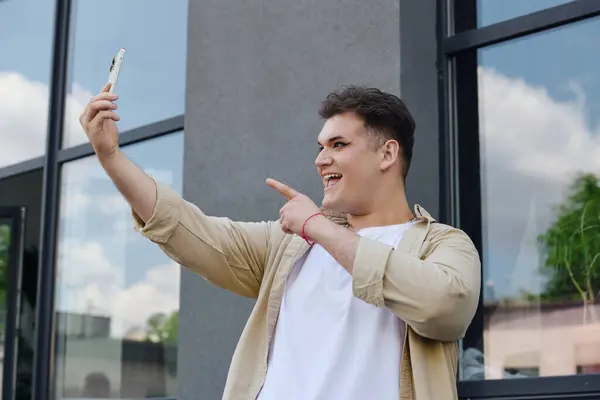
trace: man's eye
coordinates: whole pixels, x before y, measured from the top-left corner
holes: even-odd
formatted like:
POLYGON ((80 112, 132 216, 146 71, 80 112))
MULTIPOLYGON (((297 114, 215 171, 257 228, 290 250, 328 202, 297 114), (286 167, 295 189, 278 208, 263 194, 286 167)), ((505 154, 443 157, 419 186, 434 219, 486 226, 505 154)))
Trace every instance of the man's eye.
POLYGON ((346 144, 343 142, 335 142, 333 146, 335 148, 340 147, 344 147, 346 144))

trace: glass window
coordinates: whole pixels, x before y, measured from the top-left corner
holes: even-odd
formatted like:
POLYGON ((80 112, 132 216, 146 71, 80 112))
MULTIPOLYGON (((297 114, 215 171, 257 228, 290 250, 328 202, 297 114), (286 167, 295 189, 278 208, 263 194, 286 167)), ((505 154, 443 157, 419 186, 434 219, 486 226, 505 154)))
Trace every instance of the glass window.
POLYGON ((536 0, 516 1, 494 0, 477 0, 477 9, 478 13, 477 18, 478 22, 478 26, 485 26, 535 12, 573 1, 574 0, 536 0))
MULTIPOLYGON (((14 240, 7 243, 7 237, 0 238, 0 292, 5 294, 19 285, 19 290, 12 295, 17 296, 18 308, 16 312, 16 322, 19 326, 15 340, 13 349, 16 362, 15 368, 14 395, 14 400, 28 400, 32 398, 31 388, 33 364, 35 353, 35 317, 38 301, 37 286, 39 267, 39 247, 41 220, 43 177, 43 172, 41 168, 0 180, 0 215, 6 215, 6 210, 25 209, 24 229, 21 244, 14 240), (19 247, 21 259, 17 264, 10 260, 11 268, 19 268, 17 276, 21 278, 19 283, 7 283, 6 252, 15 250, 19 254, 19 247), (10 251, 5 245, 10 244, 10 251)), ((0 230, 0 236, 9 234, 5 225, 0 230)), ((4 365, 8 363, 7 354, 0 354, 0 359, 4 358, 4 365)), ((9 233, 15 233, 14 229, 16 225, 12 225, 9 233)), ((6 218, 0 221, 6 223, 6 218)), ((11 220, 15 223, 14 216, 11 220)))
POLYGON ((464 349, 463 379, 493 379, 536 376, 554 376, 598 372, 600 363, 600 77, 597 66, 600 62, 600 20, 595 19, 493 47, 480 50, 478 71, 480 156, 481 160, 484 324, 481 347, 464 349))
POLYGON ((115 91, 120 97, 118 103, 121 120, 118 124, 121 132, 182 114, 184 110, 187 39, 187 0, 133 0, 125 1, 113 0, 98 2, 73 0, 69 80, 70 101, 66 104, 65 129, 63 136, 63 148, 88 142, 79 124, 78 118, 85 105, 107 83, 112 59, 120 48, 125 48, 126 52, 115 91), (97 28, 108 23, 106 30, 97 28))
MULTIPOLYGON (((175 392, 179 297, 179 266, 164 255, 160 249, 133 229, 130 209, 93 156, 63 166, 57 263, 57 373, 56 398, 141 398, 173 396, 175 392)), ((177 133, 126 147, 122 150, 137 164, 158 180, 179 191, 182 187, 183 133, 177 133)))
POLYGON ((6 166, 44 155, 47 130, 49 91, 53 41, 53 29, 55 0, 22 0, 20 1, 0 1, 0 8, 0 67, 0 167, 6 166))
POLYGON ((2 391, 3 381, 4 357, 4 350, 6 333, 5 330, 7 310, 7 300, 6 296, 8 271, 10 240, 11 228, 11 221, 3 218, 0 214, 0 350, 2 353, 0 359, 0 392, 2 391))

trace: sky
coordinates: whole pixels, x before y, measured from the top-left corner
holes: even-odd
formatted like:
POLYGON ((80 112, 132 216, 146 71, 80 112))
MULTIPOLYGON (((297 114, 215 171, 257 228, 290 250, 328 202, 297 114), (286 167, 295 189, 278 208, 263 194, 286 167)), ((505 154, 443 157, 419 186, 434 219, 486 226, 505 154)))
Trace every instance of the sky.
MULTIPOLYGON (((179 270, 160 250, 133 231, 127 206, 92 157, 66 165, 62 177, 59 252, 58 309, 62 311, 87 312, 112 316, 121 321, 113 321, 113 335, 122 336, 129 329, 142 325, 152 312, 178 310, 179 270), (169 276, 174 285, 158 285, 161 277, 169 276)), ((121 132, 184 113, 185 60, 187 25, 187 1, 134 0, 125 2, 74 1, 71 52, 64 146, 86 143, 86 138, 77 119, 87 101, 106 83, 112 58, 121 46, 128 49, 117 86, 121 132), (110 17, 110 29, 100 31, 96 28, 105 22, 110 17)), ((0 60, 0 167, 40 155, 44 152, 51 56, 53 0, 21 0, 0 2, 0 35, 6 31, 19 40, 0 40, 0 51, 11 56, 0 60)), ((181 191, 183 141, 181 132, 166 137, 128 147, 125 151, 142 167, 163 178, 177 190, 181 191)))
MULTIPOLYGON (((577 171, 600 172, 600 140, 599 136, 600 78, 597 67, 600 63, 600 23, 596 19, 479 50, 479 95, 484 223, 484 277, 491 286, 484 293, 485 298, 515 297, 523 290, 535 293, 542 290, 544 281, 538 272, 541 259, 534 238, 553 222, 553 207, 562 201, 567 186, 577 171)), ((113 317, 112 336, 118 338, 143 325, 151 314, 179 309, 179 267, 151 243, 133 230, 128 208, 92 157, 70 163, 63 169, 59 231, 57 305, 59 311, 89 313, 113 317)), ((105 84, 112 56, 123 46, 127 49, 117 88, 121 132, 184 113, 185 100, 187 0, 135 0, 107 2, 74 1, 71 52, 64 142, 66 147, 87 141, 77 119, 86 102, 105 84)), ((0 36, 19 40, 0 40, 0 53, 10 56, 0 58, 0 167, 41 155, 44 151, 53 29, 53 0, 9 0, 0 2, 0 36)), ((183 133, 178 133, 125 148, 126 153, 141 167, 178 191, 182 188, 183 133)), ((565 2, 557 0, 479 0, 479 25, 485 25, 565 2)))
MULTIPOLYGON (((544 278, 537 272, 543 260, 535 244, 536 236, 549 227, 555 218, 554 208, 563 200, 568 186, 577 172, 600 172, 600 138, 599 134, 600 76, 596 67, 600 61, 600 44, 596 39, 600 33, 599 19, 595 19, 479 50, 479 108, 482 170, 484 238, 484 276, 488 284, 493 284, 493 291, 487 285, 484 291, 485 298, 518 297, 521 291, 539 293, 544 287, 544 278)), ((479 0, 483 2, 479 16, 481 25, 499 21, 500 17, 516 16, 566 1, 509 1, 511 11, 503 10, 490 0, 479 0)))
MULTIPOLYGON (((521 16, 551 7, 560 5, 571 2, 573 0, 477 0, 478 22, 478 26, 484 26, 521 16)), ((457 2, 462 0, 453 0, 457 2)))
MULTIPOLYGON (((130 211, 94 158, 90 157, 67 164, 62 171, 57 267, 56 306, 58 311, 92 314, 111 317, 111 336, 116 339, 144 327, 148 317, 157 312, 170 313, 179 309, 179 266, 165 255, 158 247, 134 231, 130 211)), ((118 113, 123 120, 118 124, 121 132, 184 113, 187 33, 187 0, 129 0, 109 2, 73 1, 70 54, 63 147, 88 142, 77 120, 84 106, 106 83, 112 58, 122 46, 127 49, 116 90, 120 97, 118 113)), ((52 47, 54 0, 8 0, 0 2, 0 37, 13 39, 0 41, 0 53, 9 56, 0 58, 0 168, 44 154, 52 47)), ((183 169, 183 132, 126 147, 125 151, 134 162, 160 181, 181 192, 183 169)), ((67 342, 66 372, 70 369, 69 347, 67 342)))
MULTIPOLYGON (((127 2, 110 0, 101 2, 73 1, 68 86, 69 95, 66 106, 66 123, 63 146, 70 146, 87 142, 77 118, 90 97, 101 89, 107 81, 112 58, 122 46, 127 49, 118 82, 119 112, 123 118, 118 127, 123 131, 184 113, 187 33, 187 1, 132 0, 127 2), (99 30, 104 24, 111 28, 99 30)), ((19 40, 0 40, 0 52, 11 56, 0 59, 0 94, 3 100, 0 110, 0 134, 3 140, 0 150, 0 167, 15 163, 43 154, 45 144, 48 88, 51 70, 54 0, 9 0, 0 2, 0 34, 4 37, 12 37, 19 40), (26 121, 26 126, 14 126, 15 119, 6 116, 20 116, 19 121, 26 121), (26 118, 33 114, 37 118, 26 118), (25 142, 27 146, 18 145, 25 142)))

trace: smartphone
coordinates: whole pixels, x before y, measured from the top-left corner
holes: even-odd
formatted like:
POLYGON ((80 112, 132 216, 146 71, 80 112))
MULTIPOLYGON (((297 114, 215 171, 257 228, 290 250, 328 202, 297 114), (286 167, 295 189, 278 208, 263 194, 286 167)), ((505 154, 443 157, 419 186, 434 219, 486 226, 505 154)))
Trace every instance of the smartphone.
POLYGON ((125 48, 121 48, 118 52, 113 58, 109 73, 109 82, 112 84, 108 92, 113 93, 115 89, 118 77, 124 56, 125 52, 125 48))

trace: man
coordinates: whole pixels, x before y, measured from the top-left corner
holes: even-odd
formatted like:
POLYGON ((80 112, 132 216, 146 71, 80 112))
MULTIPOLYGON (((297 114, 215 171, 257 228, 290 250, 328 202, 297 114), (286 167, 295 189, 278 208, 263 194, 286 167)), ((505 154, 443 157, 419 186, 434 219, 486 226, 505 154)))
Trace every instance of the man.
POLYGON ((119 151, 115 95, 107 93, 108 86, 87 105, 80 119, 101 164, 132 208, 135 222, 143 235, 159 245, 168 256, 222 288, 257 300, 234 354, 223 398, 229 400, 314 400, 318 399, 349 400, 433 400, 456 399, 457 342, 464 334, 477 308, 480 284, 480 259, 471 241, 462 231, 437 222, 418 204, 412 213, 405 196, 405 180, 412 158, 415 124, 405 104, 397 97, 373 88, 351 87, 327 96, 320 109, 325 124, 318 136, 320 150, 315 162, 325 188, 321 208, 303 194, 275 180, 265 182, 287 199, 277 222, 239 222, 209 216, 145 174, 119 151))

